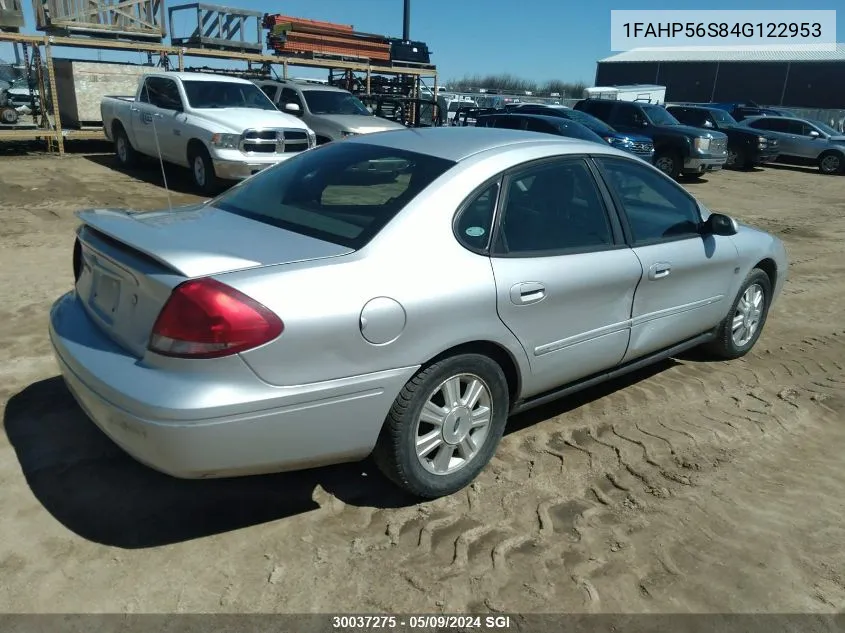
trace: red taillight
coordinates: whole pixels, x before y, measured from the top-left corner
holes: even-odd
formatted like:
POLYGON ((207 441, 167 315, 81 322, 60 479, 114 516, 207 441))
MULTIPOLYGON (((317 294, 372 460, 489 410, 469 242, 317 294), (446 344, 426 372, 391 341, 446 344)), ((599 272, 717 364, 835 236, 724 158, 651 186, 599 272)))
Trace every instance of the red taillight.
POLYGON ((158 317, 153 328, 149 345, 150 350, 166 356, 189 358, 214 358, 233 354, 262 345, 278 337, 283 332, 283 324, 279 317, 264 306, 233 288, 209 278, 186 281, 175 288, 158 317))

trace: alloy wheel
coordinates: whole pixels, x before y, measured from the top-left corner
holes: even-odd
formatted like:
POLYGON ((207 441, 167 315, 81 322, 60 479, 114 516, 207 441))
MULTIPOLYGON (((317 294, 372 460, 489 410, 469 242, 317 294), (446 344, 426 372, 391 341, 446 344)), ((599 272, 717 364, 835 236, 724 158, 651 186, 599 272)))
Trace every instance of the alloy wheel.
POLYGON ((493 417, 492 395, 489 386, 480 377, 473 374, 460 374, 448 378, 432 391, 426 400, 416 424, 415 441, 415 450, 418 460, 425 470, 436 475, 447 475, 462 469, 476 457, 484 445, 490 430, 493 417))
POLYGON ((760 325, 765 305, 765 295, 762 287, 756 283, 751 285, 746 289, 737 305, 732 322, 732 342, 738 347, 744 347, 752 340, 760 325))

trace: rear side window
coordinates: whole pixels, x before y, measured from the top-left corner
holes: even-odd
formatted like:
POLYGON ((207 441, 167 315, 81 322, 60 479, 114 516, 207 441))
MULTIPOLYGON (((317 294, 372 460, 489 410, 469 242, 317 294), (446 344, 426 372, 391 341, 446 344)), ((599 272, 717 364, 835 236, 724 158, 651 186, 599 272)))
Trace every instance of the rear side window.
POLYGON ((225 211, 287 230, 355 249, 361 249, 418 194, 456 163, 446 159, 363 143, 331 143, 301 154, 262 172, 216 198, 211 204, 225 211))
POLYGON ((492 230, 493 218, 500 186, 497 181, 473 196, 463 207, 458 216, 455 228, 457 238, 462 245, 473 251, 484 251, 488 246, 492 230))
POLYGON ((577 103, 576 107, 580 106, 581 109, 606 122, 610 116, 614 105, 617 102, 610 100, 604 100, 592 99, 577 103))
POLYGON ((520 130, 524 129, 525 120, 517 115, 506 115, 498 118, 493 126, 497 128, 520 130))

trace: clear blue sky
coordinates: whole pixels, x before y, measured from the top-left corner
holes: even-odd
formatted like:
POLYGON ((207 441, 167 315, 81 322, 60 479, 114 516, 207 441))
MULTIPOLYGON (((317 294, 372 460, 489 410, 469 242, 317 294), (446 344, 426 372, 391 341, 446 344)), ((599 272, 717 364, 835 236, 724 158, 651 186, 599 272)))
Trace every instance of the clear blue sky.
MULTIPOLYGON (((841 0, 816 0, 806 3, 793 0, 708 0, 705 5, 667 0, 595 0, 589 1, 533 0, 412 0, 411 38, 426 42, 433 53, 433 61, 438 67, 441 82, 471 74, 508 73, 535 80, 557 79, 593 83, 596 60, 610 54, 610 10, 744 9, 759 10, 834 10, 843 5, 841 0)), ((358 30, 400 37, 402 32, 403 0, 214 0, 216 4, 231 5, 253 10, 352 24, 358 30)), ((56 57, 96 59, 97 53, 83 50, 56 49, 56 57)), ((145 62, 141 55, 122 55, 103 51, 102 60, 145 62)), ((176 24, 177 35, 185 35, 193 27, 187 13, 176 24)), ((295 76, 326 76, 324 71, 291 69, 295 76)), ((23 0, 27 14, 28 33, 35 29, 29 0, 23 0)), ((845 14, 844 10, 838 24, 837 41, 845 41, 845 14)), ((11 46, 0 43, 0 59, 12 60, 11 46)), ((214 66, 214 61, 192 59, 188 64, 214 66)), ((167 0, 172 7, 191 0, 167 0)))

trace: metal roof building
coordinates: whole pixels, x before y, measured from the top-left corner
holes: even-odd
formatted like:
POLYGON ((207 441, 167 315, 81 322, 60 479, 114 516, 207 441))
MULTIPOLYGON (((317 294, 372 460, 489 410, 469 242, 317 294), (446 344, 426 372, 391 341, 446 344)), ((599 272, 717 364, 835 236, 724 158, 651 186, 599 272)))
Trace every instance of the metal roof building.
POLYGON ((789 49, 765 47, 745 47, 736 49, 709 47, 640 48, 614 55, 598 61, 595 86, 607 86, 626 84, 659 84, 667 87, 666 100, 696 102, 753 101, 763 105, 780 105, 786 107, 840 109, 845 107, 845 44, 839 43, 833 50, 811 45, 796 46, 789 49))

